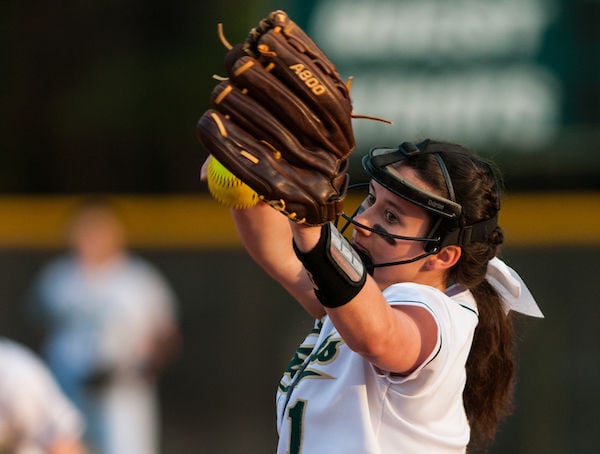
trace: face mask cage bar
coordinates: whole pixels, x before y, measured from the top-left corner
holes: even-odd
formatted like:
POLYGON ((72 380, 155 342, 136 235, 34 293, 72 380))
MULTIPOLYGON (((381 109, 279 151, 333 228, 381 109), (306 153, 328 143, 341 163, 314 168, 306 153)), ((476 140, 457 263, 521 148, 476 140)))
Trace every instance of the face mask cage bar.
MULTIPOLYGON (((399 235, 390 233, 382 229, 367 226, 355 220, 355 217, 363 211, 362 204, 350 215, 342 212, 341 216, 346 222, 340 227, 340 232, 344 233, 351 224, 364 230, 395 240, 404 240, 417 241, 427 243, 439 243, 440 239, 440 236, 430 237, 412 237, 399 235)), ((348 186, 348 192, 357 189, 367 189, 370 183, 359 183, 348 186)))
MULTIPOLYGON (((363 229, 388 239, 393 244, 396 240, 411 241, 416 241, 424 243, 425 252, 413 258, 402 260, 375 264, 364 252, 357 250, 363 261, 368 273, 372 275, 375 268, 382 267, 399 265, 411 263, 419 260, 435 253, 439 250, 440 236, 415 237, 411 237, 393 234, 381 229, 374 227, 367 226, 357 221, 355 217, 363 211, 362 204, 350 215, 342 212, 341 216, 345 221, 339 230, 343 235, 351 224, 355 228, 363 229)), ((361 183, 348 186, 348 191, 368 188, 369 183, 361 183)), ((432 232, 438 229, 442 219, 438 218, 431 230, 432 232)))

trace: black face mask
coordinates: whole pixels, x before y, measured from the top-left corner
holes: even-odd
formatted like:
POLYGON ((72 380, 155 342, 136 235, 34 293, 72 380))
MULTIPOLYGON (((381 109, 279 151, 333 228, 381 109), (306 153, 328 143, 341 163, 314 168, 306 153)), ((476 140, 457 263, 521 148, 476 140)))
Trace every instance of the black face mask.
MULTIPOLYGON (((444 246, 455 244, 460 246, 475 241, 484 241, 497 226, 497 216, 469 226, 460 226, 462 206, 456 202, 452 182, 440 151, 431 150, 423 151, 428 147, 429 139, 416 145, 405 141, 397 148, 373 148, 362 160, 363 167, 371 178, 396 195, 423 208, 431 215, 432 225, 426 237, 409 237, 391 234, 381 226, 368 227, 357 222, 355 218, 361 211, 362 205, 350 216, 344 213, 342 215, 346 222, 341 229, 342 234, 350 224, 382 236, 391 246, 398 240, 405 240, 422 242, 424 246, 424 253, 412 258, 398 261, 374 264, 368 254, 362 251, 357 251, 363 260, 370 275, 378 267, 401 265, 414 262, 437 253, 444 246), (417 187, 402 177, 395 167, 408 157, 418 154, 433 154, 439 166, 447 187, 449 198, 445 198, 417 187)), ((352 188, 367 187, 368 183, 351 186, 352 188)))

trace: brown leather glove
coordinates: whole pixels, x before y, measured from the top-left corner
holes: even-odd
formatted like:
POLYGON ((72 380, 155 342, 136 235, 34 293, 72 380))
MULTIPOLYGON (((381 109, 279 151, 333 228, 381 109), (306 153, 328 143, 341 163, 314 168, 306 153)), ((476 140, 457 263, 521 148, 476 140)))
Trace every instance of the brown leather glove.
POLYGON ((246 41, 232 48, 225 57, 225 65, 229 79, 218 84, 212 92, 211 99, 214 107, 203 114, 197 125, 197 137, 210 153, 236 176, 258 193, 261 198, 296 222, 319 225, 335 219, 341 213, 348 182, 348 158, 355 147, 352 125, 352 107, 348 88, 328 58, 304 32, 281 10, 273 12, 256 27, 251 30, 246 41))

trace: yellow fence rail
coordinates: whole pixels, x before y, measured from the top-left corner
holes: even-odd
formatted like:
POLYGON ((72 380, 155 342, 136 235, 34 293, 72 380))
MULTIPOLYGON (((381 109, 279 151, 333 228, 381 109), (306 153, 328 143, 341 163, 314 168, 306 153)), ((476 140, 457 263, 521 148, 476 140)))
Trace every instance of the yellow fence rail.
MULTIPOLYGON (((200 195, 136 196, 116 195, 110 198, 123 215, 131 244, 136 247, 151 248, 216 248, 239 247, 239 242, 227 209, 219 205, 208 196, 200 195)), ((499 221, 505 230, 507 246, 589 245, 600 245, 600 192, 573 193, 550 193, 516 194, 505 197, 499 221)), ((2 196, 0 200, 0 248, 52 248, 64 246, 64 234, 69 212, 80 201, 80 196, 2 196)))

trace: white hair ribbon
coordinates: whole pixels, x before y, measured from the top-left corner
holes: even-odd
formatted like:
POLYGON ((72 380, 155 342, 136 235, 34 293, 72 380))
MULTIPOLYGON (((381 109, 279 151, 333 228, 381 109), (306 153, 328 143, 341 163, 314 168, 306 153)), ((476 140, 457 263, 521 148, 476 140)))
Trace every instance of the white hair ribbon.
POLYGON ((544 316, 526 285, 517 273, 499 258, 495 257, 488 262, 486 278, 504 300, 506 313, 512 310, 533 317, 543 318, 544 316))

